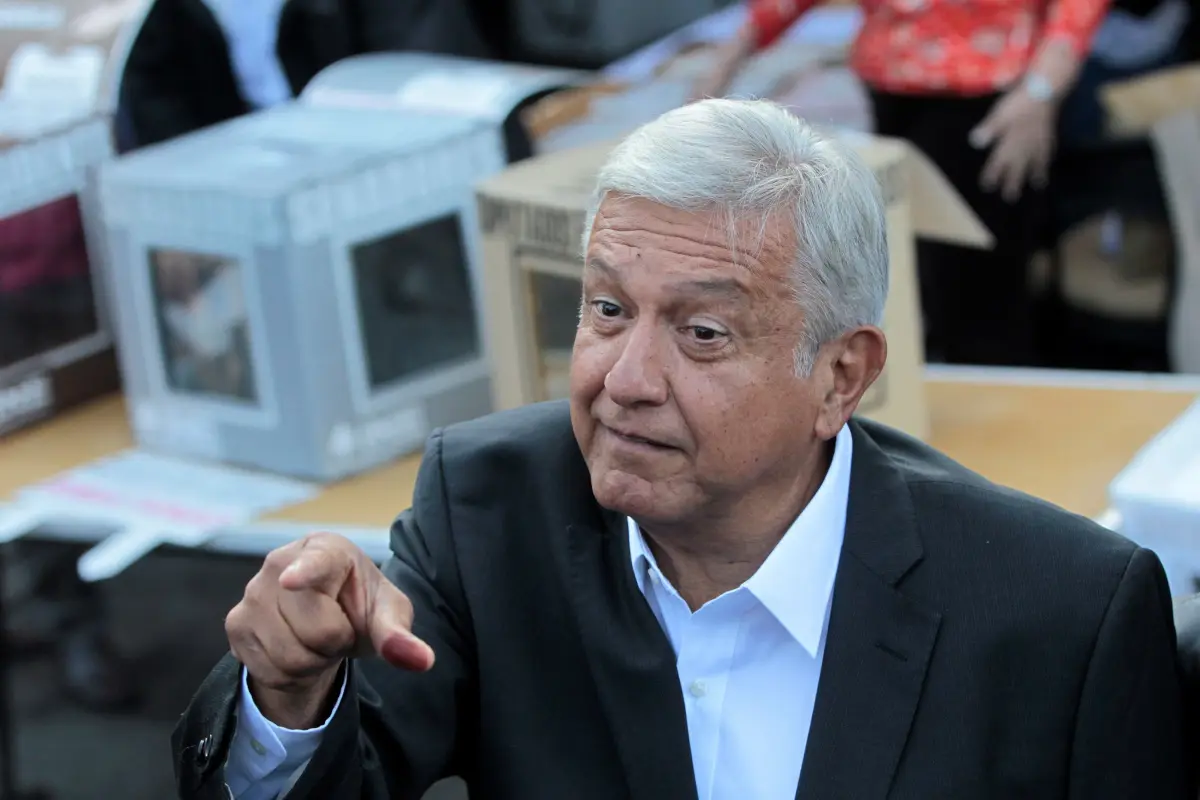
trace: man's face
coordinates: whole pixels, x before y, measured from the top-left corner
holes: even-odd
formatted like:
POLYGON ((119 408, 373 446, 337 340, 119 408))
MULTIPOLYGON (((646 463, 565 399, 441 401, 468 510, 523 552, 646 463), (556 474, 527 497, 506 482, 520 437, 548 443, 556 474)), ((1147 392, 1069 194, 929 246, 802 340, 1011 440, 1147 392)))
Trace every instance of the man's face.
POLYGON ((798 378, 793 361, 803 327, 803 312, 794 297, 790 271, 795 251, 794 235, 782 220, 748 224, 735 251, 730 249, 724 216, 682 212, 645 200, 611 196, 602 203, 593 228, 584 272, 582 317, 574 345, 571 373, 571 412, 574 432, 589 467, 594 492, 600 504, 647 523, 674 524, 728 511, 740 500, 774 484, 795 483, 797 472, 821 443, 813 429, 827 388, 819 378, 798 378))

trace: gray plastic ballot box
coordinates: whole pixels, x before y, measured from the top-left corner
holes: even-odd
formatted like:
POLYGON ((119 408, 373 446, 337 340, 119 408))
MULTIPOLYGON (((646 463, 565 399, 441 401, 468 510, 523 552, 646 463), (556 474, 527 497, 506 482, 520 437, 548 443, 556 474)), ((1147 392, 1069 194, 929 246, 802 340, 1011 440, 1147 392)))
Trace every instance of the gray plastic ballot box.
POLYGON ((295 103, 240 118, 109 162, 98 175, 121 364, 132 427, 140 445, 178 455, 224 461, 314 480, 335 480, 417 450, 433 428, 481 415, 490 410, 488 368, 479 324, 479 252, 473 184, 503 168, 507 160, 496 126, 483 119, 445 114, 400 114, 377 108, 327 108, 295 103))

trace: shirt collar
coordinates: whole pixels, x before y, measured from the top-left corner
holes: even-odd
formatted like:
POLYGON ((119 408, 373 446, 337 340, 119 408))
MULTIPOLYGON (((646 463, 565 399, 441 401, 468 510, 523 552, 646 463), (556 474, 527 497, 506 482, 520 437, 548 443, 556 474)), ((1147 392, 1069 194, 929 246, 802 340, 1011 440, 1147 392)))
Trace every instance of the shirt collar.
MULTIPOLYGON (((744 586, 812 657, 817 658, 825 628, 845 531, 851 474, 853 438, 848 424, 837 434, 830 466, 818 490, 759 569, 744 586)), ((643 595, 650 591, 649 575, 658 568, 638 526, 631 518, 628 523, 630 552, 635 578, 643 595)))

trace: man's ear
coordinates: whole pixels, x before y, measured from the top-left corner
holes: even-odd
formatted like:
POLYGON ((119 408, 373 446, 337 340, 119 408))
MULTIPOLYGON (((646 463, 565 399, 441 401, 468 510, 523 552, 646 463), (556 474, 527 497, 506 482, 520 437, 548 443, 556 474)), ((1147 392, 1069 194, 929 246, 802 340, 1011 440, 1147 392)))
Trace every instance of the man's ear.
POLYGON ((823 399, 817 422, 818 435, 826 439, 832 439, 854 413, 864 395, 881 373, 886 362, 887 344, 883 331, 876 326, 862 326, 827 344, 829 361, 827 366, 832 378, 823 399))

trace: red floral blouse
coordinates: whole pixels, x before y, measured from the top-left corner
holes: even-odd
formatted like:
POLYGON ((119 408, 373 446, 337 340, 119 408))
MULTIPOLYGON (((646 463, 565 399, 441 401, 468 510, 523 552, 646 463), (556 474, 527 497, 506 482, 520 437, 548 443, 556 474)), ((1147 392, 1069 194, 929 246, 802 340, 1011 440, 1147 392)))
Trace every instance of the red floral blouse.
MULTIPOLYGON (((1109 0, 861 0, 865 19, 852 52, 851 64, 863 81, 876 90, 905 94, 945 92, 967 95, 991 94, 1011 87, 1022 77, 1041 42, 1050 39, 1063 39, 1082 57, 1089 50, 1092 37, 1108 11, 1109 0)), ((819 0, 750 0, 749 19, 759 48, 767 47, 819 0)))

